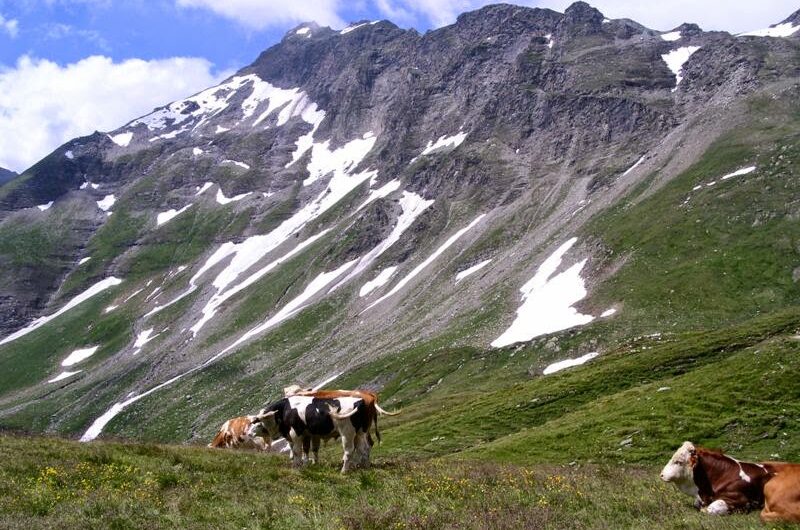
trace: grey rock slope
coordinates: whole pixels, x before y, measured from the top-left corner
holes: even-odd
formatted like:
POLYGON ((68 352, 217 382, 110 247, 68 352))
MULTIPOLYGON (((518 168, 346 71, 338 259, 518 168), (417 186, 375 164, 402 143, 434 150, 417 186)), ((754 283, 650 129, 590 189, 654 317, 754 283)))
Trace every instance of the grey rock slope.
MULTIPOLYGON (((341 32, 311 24, 300 25, 229 80, 183 101, 174 102, 115 131, 72 140, 29 169, 16 185, 0 189, 0 238, 37 241, 29 253, 0 252, 1 335, 21 330, 37 316, 51 314, 103 279, 116 276, 124 283, 96 299, 104 302, 72 324, 115 330, 62 342, 56 357, 103 335, 102 355, 57 397, 59 419, 51 419, 47 428, 78 431, 107 406, 181 374, 189 380, 201 364, 235 356, 237 369, 277 384, 299 375, 311 384, 364 362, 452 332, 452 342, 487 347, 512 321, 521 288, 554 249, 580 232, 592 217, 632 195, 653 193, 696 161, 721 134, 736 127, 750 95, 790 87, 800 73, 797 40, 733 36, 684 24, 666 36, 627 19, 612 20, 582 1, 564 12, 497 4, 460 16, 455 24, 422 35, 385 21, 356 24, 341 32), (455 274, 491 260, 468 280, 455 283, 455 274)), ((42 397, 41 389, 19 382, 6 385, 5 414, 11 416, 42 397)), ((608 278, 623 263, 597 258, 582 274, 594 282, 608 278)), ((583 239, 569 252, 572 260, 603 252, 598 242, 583 239)), ((35 355, 36 330, 15 340, 21 355, 35 355)), ((606 307, 585 307, 597 316, 606 307)))
POLYGON ((8 182, 16 177, 17 173, 7 169, 0 167, 0 186, 8 182))

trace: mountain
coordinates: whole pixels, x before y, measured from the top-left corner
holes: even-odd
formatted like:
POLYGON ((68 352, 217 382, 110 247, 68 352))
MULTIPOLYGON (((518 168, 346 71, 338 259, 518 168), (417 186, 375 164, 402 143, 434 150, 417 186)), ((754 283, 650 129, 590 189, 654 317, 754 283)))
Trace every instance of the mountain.
MULTIPOLYGON (((413 452, 413 428, 436 438, 436 426, 420 416, 430 403, 458 412, 463 438, 450 437, 441 447, 465 451, 494 438, 513 437, 521 428, 558 419, 530 394, 559 395, 558 403, 597 414, 605 400, 624 405, 634 383, 645 385, 692 371, 686 392, 701 392, 711 365, 793 330, 797 319, 779 315, 800 302, 798 87, 800 40, 795 32, 787 37, 734 36, 688 24, 660 33, 628 19, 612 20, 582 1, 561 12, 507 5, 492 5, 460 16, 455 24, 422 35, 385 21, 357 23, 341 31, 310 24, 300 25, 221 85, 161 107, 117 129, 68 141, 0 191, 0 426, 90 438, 102 434, 166 441, 204 441, 223 420, 278 396, 286 384, 363 386, 380 390, 388 404, 409 405, 408 423, 397 427, 399 445, 413 452), (545 367, 568 358, 605 378, 576 381, 574 393, 562 395, 545 367), (530 423, 508 420, 485 438, 466 417, 518 408, 524 402, 530 423), (643 351, 655 347, 651 364, 643 351)), ((664 449, 674 429, 648 442, 664 449)))
POLYGON ((0 167, 0 186, 1 186, 13 179, 17 176, 17 173, 7 169, 0 167))

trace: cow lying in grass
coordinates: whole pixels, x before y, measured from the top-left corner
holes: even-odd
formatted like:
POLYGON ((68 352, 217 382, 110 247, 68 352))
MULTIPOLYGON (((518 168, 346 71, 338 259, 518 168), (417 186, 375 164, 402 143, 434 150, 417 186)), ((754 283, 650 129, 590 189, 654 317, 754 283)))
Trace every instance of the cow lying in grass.
POLYGON ((368 467, 372 442, 370 431, 374 425, 377 438, 380 440, 380 434, 377 428, 377 417, 379 413, 391 414, 377 406, 377 398, 375 394, 363 391, 304 391, 282 399, 261 410, 256 416, 256 421, 260 423, 271 438, 284 437, 289 444, 291 461, 296 466, 309 459, 309 448, 311 464, 318 462, 318 452, 321 440, 341 438, 344 451, 342 473, 345 473, 354 467, 368 467))
POLYGON ((254 449, 262 451, 269 451, 271 444, 268 433, 259 422, 256 421, 256 416, 243 416, 227 420, 221 427, 208 447, 215 448, 245 448, 254 449))
POLYGON ((661 472, 661 479, 674 484, 681 491, 694 497, 696 507, 709 514, 722 515, 762 508, 761 517, 763 521, 800 521, 800 465, 777 462, 754 463, 741 461, 717 451, 699 447, 687 441, 675 453, 661 472))

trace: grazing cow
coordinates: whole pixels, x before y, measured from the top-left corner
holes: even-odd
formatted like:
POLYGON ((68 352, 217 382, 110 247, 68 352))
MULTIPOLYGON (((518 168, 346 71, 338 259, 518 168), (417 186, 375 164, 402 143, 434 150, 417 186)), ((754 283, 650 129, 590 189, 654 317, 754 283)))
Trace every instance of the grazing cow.
POLYGON ((745 511, 759 508, 764 505, 764 486, 773 476, 772 470, 766 465, 739 461, 718 451, 698 447, 687 441, 676 452, 661 472, 661 479, 667 482, 672 482, 681 491, 695 498, 695 507, 710 514, 722 515, 737 511, 745 511))
POLYGON ((376 430, 376 436, 380 437, 377 427, 377 413, 394 414, 386 412, 377 405, 377 398, 374 393, 359 391, 305 391, 279 400, 261 411, 256 417, 273 438, 283 436, 290 445, 290 456, 294 465, 299 465, 309 457, 309 447, 311 450, 310 461, 315 464, 318 460, 319 443, 323 440, 341 437, 344 451, 342 473, 346 472, 354 466, 368 466, 370 449, 373 441, 368 433, 374 423, 376 430))
POLYGON ((221 427, 208 447, 215 448, 250 448, 262 451, 268 451, 271 445, 268 433, 257 420, 256 416, 243 416, 227 420, 221 427))
POLYGON ((765 506, 760 515, 763 522, 776 522, 780 521, 800 523, 800 464, 794 464, 778 462, 766 462, 762 464, 774 475, 764 487, 765 506))

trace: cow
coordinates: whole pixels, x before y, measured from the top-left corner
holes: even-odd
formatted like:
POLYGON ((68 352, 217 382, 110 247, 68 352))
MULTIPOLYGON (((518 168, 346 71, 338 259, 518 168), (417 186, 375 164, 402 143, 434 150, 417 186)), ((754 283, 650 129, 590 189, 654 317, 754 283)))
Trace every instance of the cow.
POLYGON ((687 441, 677 450, 661 472, 661 479, 666 482, 671 482, 681 491, 695 498, 695 507, 709 514, 722 515, 738 511, 747 511, 760 508, 764 505, 764 487, 774 474, 770 465, 740 461, 719 451, 699 447, 687 441))
POLYGON ((361 391, 303 391, 284 398, 261 410, 256 417, 272 438, 284 437, 290 445, 290 455, 293 465, 298 466, 304 461, 318 462, 318 452, 321 441, 341 437, 344 451, 342 473, 345 473, 355 466, 368 467, 372 440, 370 434, 371 427, 375 425, 376 435, 380 441, 380 434, 377 428, 377 417, 379 413, 394 415, 377 406, 377 396, 371 392, 361 391))
POLYGON ((256 416, 251 415, 229 419, 222 425, 217 433, 208 447, 213 448, 249 448, 267 452, 271 446, 271 441, 267 432, 257 420, 256 416))
POLYGON ((770 470, 773 476, 764 487, 765 506, 760 515, 761 519, 764 523, 781 521, 788 522, 800 523, 800 464, 796 464, 780 462, 764 462, 763 465, 770 470))

